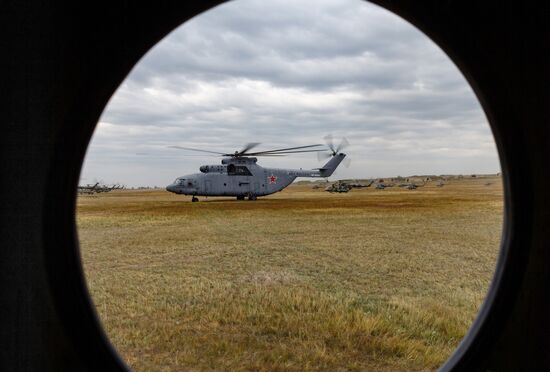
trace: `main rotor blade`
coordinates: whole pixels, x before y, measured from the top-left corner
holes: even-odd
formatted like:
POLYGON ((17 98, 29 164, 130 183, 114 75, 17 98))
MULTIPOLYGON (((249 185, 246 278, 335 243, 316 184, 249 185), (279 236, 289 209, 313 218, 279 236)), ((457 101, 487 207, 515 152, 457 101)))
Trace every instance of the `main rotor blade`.
POLYGON ((191 151, 195 151, 207 153, 211 153, 221 155, 227 155, 226 153, 211 151, 198 149, 185 147, 179 146, 166 146, 170 148, 171 148, 187 150, 191 151))
MULTIPOLYGON (((246 155, 254 155, 264 153, 275 153, 283 151, 293 150, 309 148, 321 146, 325 146, 322 144, 315 144, 317 145, 312 145, 295 147, 278 149, 261 151, 253 153, 249 153, 246 155)), ((316 150, 319 151, 323 151, 321 150, 316 150)))
POLYGON ((245 145, 245 146, 242 150, 238 152, 239 155, 243 155, 244 154, 251 149, 258 146, 261 143, 249 143, 245 145))
POLYGON ((326 150, 322 149, 324 150, 308 150, 290 151, 280 151, 272 153, 272 152, 260 153, 256 154, 259 156, 264 155, 268 155, 287 154, 300 153, 319 152, 325 152, 326 150))

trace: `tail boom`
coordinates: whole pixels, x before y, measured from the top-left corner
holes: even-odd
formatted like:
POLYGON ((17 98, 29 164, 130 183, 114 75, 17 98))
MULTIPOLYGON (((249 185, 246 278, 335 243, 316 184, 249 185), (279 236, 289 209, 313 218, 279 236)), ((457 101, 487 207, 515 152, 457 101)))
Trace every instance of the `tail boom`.
POLYGON ((296 177, 316 177, 323 178, 330 177, 336 169, 346 156, 347 155, 342 153, 338 153, 332 157, 323 167, 317 169, 307 170, 292 170, 289 174, 296 177))

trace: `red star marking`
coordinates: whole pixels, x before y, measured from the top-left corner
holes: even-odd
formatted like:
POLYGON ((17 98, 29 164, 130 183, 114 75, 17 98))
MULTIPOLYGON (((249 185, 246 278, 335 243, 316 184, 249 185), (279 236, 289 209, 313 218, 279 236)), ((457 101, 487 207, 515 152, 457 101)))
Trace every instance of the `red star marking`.
POLYGON ((270 184, 276 184, 277 178, 277 176, 271 175, 272 176, 268 177, 270 184))

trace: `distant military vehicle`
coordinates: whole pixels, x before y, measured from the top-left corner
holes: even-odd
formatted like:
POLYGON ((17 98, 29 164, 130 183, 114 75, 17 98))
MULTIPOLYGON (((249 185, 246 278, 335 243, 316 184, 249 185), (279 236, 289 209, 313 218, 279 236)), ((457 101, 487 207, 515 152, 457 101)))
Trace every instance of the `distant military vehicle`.
POLYGON ((101 185, 99 184, 101 183, 97 182, 93 185, 89 184, 77 187, 77 193, 80 194, 88 194, 88 195, 100 193, 109 192, 116 189, 124 189, 124 186, 119 184, 114 184, 110 186, 105 185, 101 185))
POLYGON ((374 180, 371 180, 366 183, 356 183, 358 182, 353 183, 349 183, 349 186, 352 188, 366 188, 371 186, 374 182, 374 180))
MULTIPOLYGON (((403 188, 405 188, 409 190, 413 190, 420 186, 414 183, 409 182, 407 183, 402 183, 398 185, 398 187, 403 188)), ((422 186, 424 185, 419 185, 422 186)))
POLYGON ((408 178, 407 177, 407 182, 399 184, 398 186, 402 188, 406 188, 408 190, 414 190, 418 188, 419 187, 425 186, 427 182, 428 182, 432 179, 430 177, 424 178, 419 181, 417 176, 414 178, 412 177, 408 178), (421 182, 422 183, 417 183, 417 182, 421 182))
POLYGON ((356 182, 352 183, 340 180, 330 185, 325 188, 325 191, 333 193, 335 192, 338 193, 346 193, 355 188, 363 188, 370 187, 373 183, 374 181, 372 180, 365 184, 366 183, 360 183, 356 182))
POLYGON ((253 148, 259 145, 259 143, 249 143, 242 150, 231 153, 202 150, 178 146, 169 146, 174 148, 192 151, 196 151, 219 155, 223 157, 220 165, 204 165, 199 168, 201 173, 193 174, 179 177, 171 184, 166 187, 167 191, 178 194, 191 195, 193 203, 199 200, 196 196, 235 196, 238 200, 242 200, 246 197, 250 200, 255 200, 260 196, 268 195, 280 191, 289 185, 298 177, 330 177, 347 155, 340 151, 349 143, 344 138, 338 147, 334 146, 331 137, 327 135, 328 142, 326 147, 320 144, 251 152, 253 148), (330 160, 320 168, 308 170, 298 169, 266 168, 257 164, 257 156, 283 156, 290 154, 309 152, 326 152, 330 160))
POLYGON ((96 188, 99 184, 99 182, 97 182, 93 185, 89 184, 81 186, 79 185, 77 188, 78 195, 79 194, 92 194, 96 192, 96 188))
POLYGON ((375 188, 378 189, 383 189, 396 186, 394 185, 396 184, 392 182, 388 182, 383 179, 380 179, 376 181, 375 188))
POLYGON ((352 187, 348 184, 344 182, 338 182, 333 183, 325 188, 325 191, 332 193, 346 193, 350 191, 352 187))

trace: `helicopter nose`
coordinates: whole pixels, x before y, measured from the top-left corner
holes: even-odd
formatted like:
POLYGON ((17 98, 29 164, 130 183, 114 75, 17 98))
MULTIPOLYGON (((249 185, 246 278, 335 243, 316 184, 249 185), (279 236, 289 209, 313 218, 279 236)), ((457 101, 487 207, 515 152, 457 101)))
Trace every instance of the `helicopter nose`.
POLYGON ((167 186, 166 189, 167 191, 175 193, 175 186, 172 184, 171 184, 167 186))

